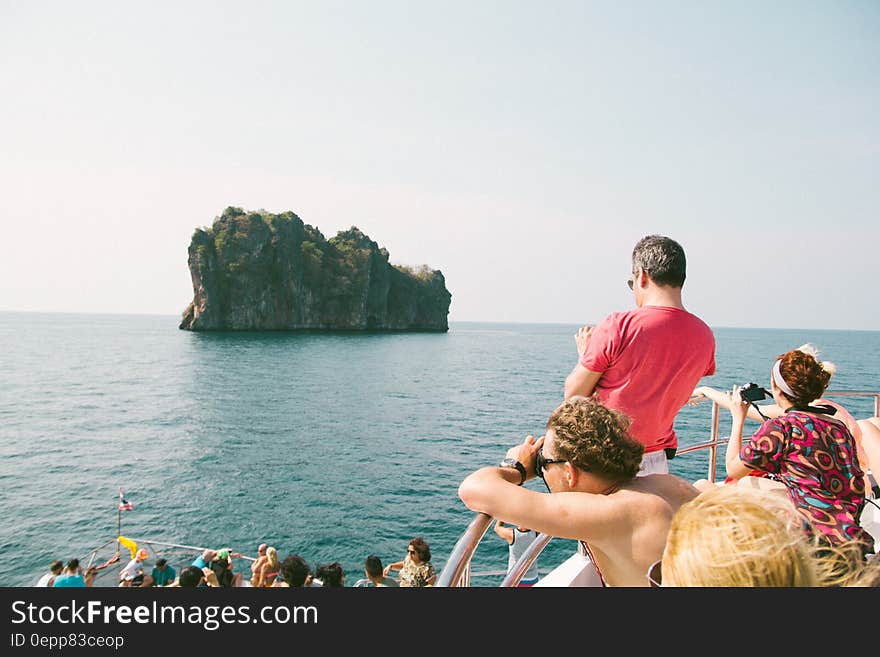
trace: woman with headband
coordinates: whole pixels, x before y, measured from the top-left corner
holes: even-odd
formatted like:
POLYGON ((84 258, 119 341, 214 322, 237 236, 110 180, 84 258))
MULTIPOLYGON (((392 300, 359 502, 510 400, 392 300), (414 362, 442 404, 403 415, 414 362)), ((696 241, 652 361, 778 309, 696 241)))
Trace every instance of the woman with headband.
POLYGON ((778 357, 771 368, 771 391, 775 402, 782 412, 780 416, 766 420, 749 440, 743 444, 743 426, 750 404, 742 399, 738 385, 733 388, 730 409, 733 421, 726 456, 727 475, 735 479, 748 475, 753 470, 771 474, 786 487, 791 502, 806 519, 805 530, 833 547, 855 542, 861 544, 865 554, 873 553, 873 538, 858 524, 865 502, 865 477, 858 460, 855 440, 846 423, 835 416, 837 409, 830 404, 812 405, 824 394, 835 368, 832 363, 820 361, 813 345, 805 345, 778 357))
MULTIPOLYGON (((835 408, 834 417, 844 422, 855 440, 859 463, 865 474, 866 490, 871 490, 867 497, 880 498, 880 420, 880 416, 857 420, 846 408, 834 401, 826 398, 818 398, 811 403, 815 406, 831 406, 835 408)), ((729 410, 731 406, 731 394, 708 386, 699 386, 694 391, 690 404, 694 406, 699 404, 701 398, 706 398, 729 410)), ((744 486, 776 491, 779 484, 764 473, 753 469, 750 477, 743 477, 738 479, 728 476, 724 483, 739 483, 744 486)), ((758 422, 782 416, 784 412, 776 403, 749 406, 747 417, 758 422)), ((712 485, 707 479, 700 479, 693 484, 702 491, 708 490, 712 485)), ((809 354, 815 354, 815 347, 807 343, 797 349, 809 354)), ((833 365, 827 361, 824 365, 833 373, 833 365)))

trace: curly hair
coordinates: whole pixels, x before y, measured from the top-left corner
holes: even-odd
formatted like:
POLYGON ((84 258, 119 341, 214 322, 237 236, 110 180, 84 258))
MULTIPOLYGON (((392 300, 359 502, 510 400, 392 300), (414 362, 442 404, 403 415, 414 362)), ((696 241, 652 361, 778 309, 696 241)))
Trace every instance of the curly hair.
POLYGON ((633 478, 638 471, 645 447, 629 435, 630 419, 624 413, 605 407, 594 394, 590 397, 574 396, 553 410, 545 428, 554 430, 556 447, 559 454, 572 464, 587 472, 592 472, 612 478, 633 478))
POLYGON ((422 537, 416 537, 411 540, 409 544, 418 554, 421 562, 429 562, 431 559, 431 552, 428 544, 422 537))
POLYGON ((793 396, 783 392, 784 397, 797 404, 807 404, 821 397, 825 391, 836 369, 833 363, 819 360, 818 350, 811 344, 805 344, 798 348, 780 355, 776 359, 781 361, 779 371, 784 381, 793 392, 793 396))

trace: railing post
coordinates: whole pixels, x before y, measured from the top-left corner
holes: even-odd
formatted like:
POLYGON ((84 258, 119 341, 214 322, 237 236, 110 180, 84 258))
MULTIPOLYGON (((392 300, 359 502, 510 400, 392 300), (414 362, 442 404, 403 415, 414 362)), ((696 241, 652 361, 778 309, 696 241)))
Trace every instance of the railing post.
POLYGON ((541 532, 530 545, 526 549, 516 562, 514 566, 501 582, 500 587, 516 587, 519 583, 526 572, 543 550, 549 543, 552 537, 541 532))
POLYGON ((710 450, 707 481, 714 483, 716 479, 717 461, 717 447, 719 423, 720 411, 720 407, 717 403, 713 401, 711 421, 711 441, 713 444, 710 450))
POLYGON ((465 532, 459 539, 453 549, 445 565, 436 581, 435 586, 440 587, 446 587, 469 586, 470 578, 470 561, 473 554, 493 520, 491 516, 484 513, 477 513, 465 532))

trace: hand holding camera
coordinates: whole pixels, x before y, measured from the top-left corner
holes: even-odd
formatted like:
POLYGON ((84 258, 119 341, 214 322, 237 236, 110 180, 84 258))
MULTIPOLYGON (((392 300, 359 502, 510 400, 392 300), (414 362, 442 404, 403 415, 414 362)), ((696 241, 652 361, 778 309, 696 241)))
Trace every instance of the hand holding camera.
POLYGON ((740 389, 742 402, 753 403, 768 398, 772 398, 772 394, 752 381, 740 389))
POLYGON ((753 405, 761 416, 767 419, 755 403, 766 398, 772 398, 772 394, 765 389, 752 382, 742 387, 734 386, 731 398, 731 403, 730 410, 734 421, 744 421, 747 415, 749 405, 753 405))

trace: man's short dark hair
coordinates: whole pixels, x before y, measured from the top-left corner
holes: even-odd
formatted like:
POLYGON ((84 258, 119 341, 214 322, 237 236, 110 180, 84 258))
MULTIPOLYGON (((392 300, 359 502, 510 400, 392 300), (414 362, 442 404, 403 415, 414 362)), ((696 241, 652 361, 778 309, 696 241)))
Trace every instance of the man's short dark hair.
POLYGON ((306 561, 300 556, 295 554, 291 554, 283 560, 280 566, 280 572, 284 582, 291 587, 302 587, 310 573, 310 569, 306 561))
POLYGON ((383 573, 383 565, 381 559, 375 555, 369 555, 365 560, 364 564, 366 573, 371 577, 381 577, 383 573))
POLYGON ((641 268, 657 285, 682 288, 686 277, 686 260, 685 253, 680 244, 670 238, 659 235, 648 235, 637 242, 632 253, 632 269, 634 274, 641 268))
POLYGON ((161 558, 156 561, 155 566, 159 568, 163 567, 167 564, 167 560, 165 558, 161 558))
POLYGON ((229 561, 222 559, 217 559, 211 563, 209 567, 216 575, 218 583, 222 587, 232 587, 234 576, 229 567, 229 561))
POLYGON ((64 566, 63 562, 60 560, 56 560, 51 563, 50 568, 50 572, 57 574, 63 570, 64 566))
POLYGON ((69 571, 74 572, 79 568, 79 558, 74 558, 67 561, 66 567, 69 571))
POLYGON ((196 588, 199 584, 203 576, 202 570, 196 566, 191 565, 181 570, 178 580, 179 586, 183 588, 196 588))
POLYGON ((317 568, 315 575, 317 579, 320 579, 324 587, 344 587, 344 571, 340 562, 333 562, 333 563, 322 565, 317 568))

